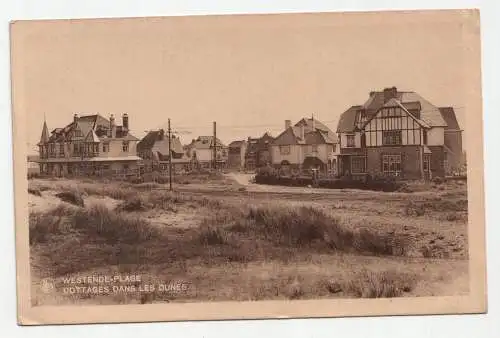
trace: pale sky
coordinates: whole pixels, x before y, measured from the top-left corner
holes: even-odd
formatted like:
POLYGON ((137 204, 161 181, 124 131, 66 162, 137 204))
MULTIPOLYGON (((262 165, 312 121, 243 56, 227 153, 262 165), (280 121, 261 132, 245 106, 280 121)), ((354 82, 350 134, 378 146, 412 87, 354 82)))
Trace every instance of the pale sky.
POLYGON ((459 122, 465 130, 466 103, 463 98, 467 83, 464 73, 463 40, 462 26, 457 18, 438 20, 439 17, 398 14, 383 16, 359 14, 339 15, 333 14, 285 15, 162 18, 115 20, 37 22, 28 27, 25 39, 16 41, 22 44, 18 65, 23 66, 24 82, 24 108, 29 116, 27 142, 33 145, 39 141, 44 115, 50 130, 70 123, 74 112, 99 113, 105 117, 113 113, 119 122, 122 112, 128 112, 132 133, 141 138, 145 130, 166 127, 167 118, 171 118, 173 129, 192 133, 181 135, 184 144, 197 136, 212 134, 212 121, 218 121, 217 135, 225 143, 270 131, 275 136, 283 130, 285 118, 295 121, 312 114, 335 131, 339 115, 352 105, 361 104, 367 99, 370 91, 395 85, 399 90, 416 91, 435 105, 455 107, 459 122))

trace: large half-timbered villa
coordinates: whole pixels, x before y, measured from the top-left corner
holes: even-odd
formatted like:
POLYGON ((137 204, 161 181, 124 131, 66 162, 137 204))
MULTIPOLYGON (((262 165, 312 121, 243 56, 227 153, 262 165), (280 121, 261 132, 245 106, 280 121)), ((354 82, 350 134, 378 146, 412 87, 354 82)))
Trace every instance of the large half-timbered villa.
POLYGON ((398 91, 396 86, 379 91, 371 92, 367 101, 362 105, 352 106, 341 115, 337 129, 340 138, 339 170, 342 175, 390 175, 408 179, 426 179, 437 176, 443 177, 446 172, 454 169, 459 166, 462 154, 462 131, 459 127, 453 107, 437 107, 415 92, 398 91))
POLYGON ((39 151, 39 160, 40 173, 56 176, 77 175, 105 175, 109 173, 120 175, 125 175, 137 169, 141 158, 137 156, 136 147, 138 139, 129 132, 129 119, 127 114, 123 114, 122 125, 116 125, 114 115, 110 116, 109 120, 98 114, 82 116, 74 115, 73 121, 62 128, 56 128, 50 132, 45 121, 43 125, 40 142, 38 143, 39 151))

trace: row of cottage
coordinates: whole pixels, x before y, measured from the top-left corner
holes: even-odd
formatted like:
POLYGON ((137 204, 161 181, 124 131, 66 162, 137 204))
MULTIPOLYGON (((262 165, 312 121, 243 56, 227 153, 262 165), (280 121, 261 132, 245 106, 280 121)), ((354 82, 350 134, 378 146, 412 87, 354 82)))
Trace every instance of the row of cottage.
POLYGON ((184 147, 178 137, 172 136, 170 142, 164 130, 150 131, 141 141, 129 132, 129 116, 123 113, 121 126, 117 124, 112 114, 108 120, 100 115, 74 116, 74 120, 66 126, 49 131, 45 122, 40 136, 38 162, 41 173, 58 176, 83 174, 92 175, 105 175, 107 171, 122 174, 168 169, 169 156, 175 169, 191 169, 195 167, 208 167, 216 163, 217 167, 250 170, 264 166, 278 167, 298 171, 316 169, 325 174, 336 175, 389 175, 412 179, 418 179, 442 176, 459 168, 463 163, 462 132, 452 107, 436 107, 415 92, 398 91, 395 87, 369 93, 367 101, 360 105, 351 106, 341 115, 335 132, 313 117, 305 117, 294 124, 289 120, 285 121, 284 130, 274 138, 267 132, 261 137, 235 141, 226 146, 212 136, 200 136, 184 147))

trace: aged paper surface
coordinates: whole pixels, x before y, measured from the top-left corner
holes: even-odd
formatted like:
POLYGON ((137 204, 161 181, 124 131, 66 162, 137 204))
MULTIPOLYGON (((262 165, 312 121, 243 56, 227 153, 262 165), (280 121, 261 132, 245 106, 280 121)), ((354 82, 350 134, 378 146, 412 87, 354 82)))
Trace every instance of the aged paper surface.
POLYGON ((25 325, 49 324, 228 319, 474 313, 486 312, 486 288, 480 42, 479 10, 444 10, 426 11, 162 17, 115 19, 17 21, 11 23, 11 49, 18 303, 18 322, 25 325))

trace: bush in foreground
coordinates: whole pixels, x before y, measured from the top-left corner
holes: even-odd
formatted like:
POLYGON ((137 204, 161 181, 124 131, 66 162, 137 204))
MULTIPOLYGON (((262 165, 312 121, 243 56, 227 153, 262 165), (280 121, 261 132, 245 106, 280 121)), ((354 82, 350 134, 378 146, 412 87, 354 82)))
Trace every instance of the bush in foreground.
POLYGON ((413 290, 417 283, 417 276, 412 274, 399 272, 392 270, 380 272, 374 272, 364 269, 359 273, 354 275, 351 279, 346 282, 344 287, 345 292, 359 298, 384 298, 399 297, 408 292, 413 290))
POLYGON ((55 196, 62 200, 63 201, 80 207, 84 207, 84 200, 81 193, 79 191, 73 190, 67 190, 69 191, 64 191, 56 194, 55 196))

